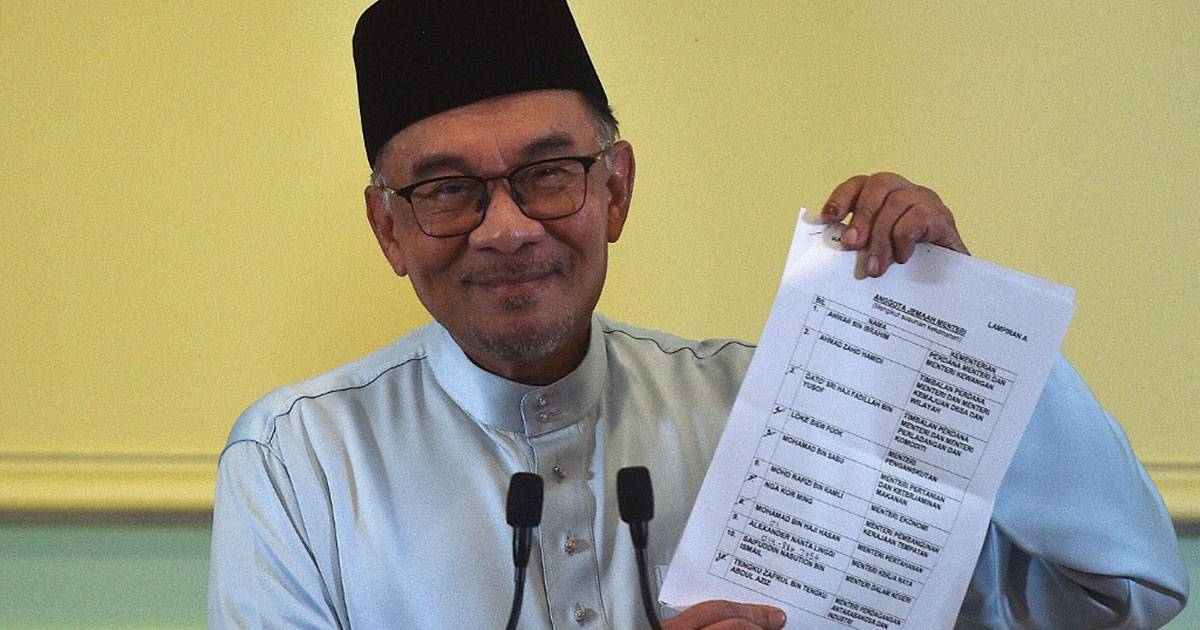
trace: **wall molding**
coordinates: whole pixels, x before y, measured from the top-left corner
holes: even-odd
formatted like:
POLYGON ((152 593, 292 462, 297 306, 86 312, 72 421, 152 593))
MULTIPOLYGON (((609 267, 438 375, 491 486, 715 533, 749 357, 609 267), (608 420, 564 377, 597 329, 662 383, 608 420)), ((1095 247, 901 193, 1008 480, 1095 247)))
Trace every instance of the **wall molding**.
MULTIPOLYGON (((211 511, 217 459, 215 454, 59 453, 0 453, 0 513, 87 513, 104 512, 127 513, 205 513, 211 511)), ((1157 486, 1174 520, 1178 522, 1200 522, 1200 463, 1178 462, 1146 462, 1145 467, 1157 486)))
POLYGON ((0 512, 44 512, 48 511, 79 512, 194 512, 211 510, 217 459, 216 454, 60 453, 0 453, 0 512))
POLYGON ((1144 466, 1158 488, 1175 522, 1200 522, 1200 463, 1178 462, 1145 462, 1144 466))

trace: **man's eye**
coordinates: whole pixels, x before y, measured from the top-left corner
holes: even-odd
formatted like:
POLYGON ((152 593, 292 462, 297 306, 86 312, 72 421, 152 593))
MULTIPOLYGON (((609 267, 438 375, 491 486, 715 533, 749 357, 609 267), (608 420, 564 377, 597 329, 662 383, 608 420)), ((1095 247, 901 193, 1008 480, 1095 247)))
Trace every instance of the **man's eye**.
POLYGON ((450 180, 449 181, 437 182, 422 187, 415 192, 422 200, 431 201, 448 201, 466 198, 472 195, 474 188, 469 180, 450 180))
POLYGON ((546 164, 535 166, 521 176, 521 182, 522 186, 533 191, 544 191, 557 190, 571 184, 576 176, 568 164, 546 164))
POLYGON ((570 174, 567 169, 559 166, 548 165, 538 167, 529 174, 529 178, 534 181, 553 181, 568 177, 570 174))

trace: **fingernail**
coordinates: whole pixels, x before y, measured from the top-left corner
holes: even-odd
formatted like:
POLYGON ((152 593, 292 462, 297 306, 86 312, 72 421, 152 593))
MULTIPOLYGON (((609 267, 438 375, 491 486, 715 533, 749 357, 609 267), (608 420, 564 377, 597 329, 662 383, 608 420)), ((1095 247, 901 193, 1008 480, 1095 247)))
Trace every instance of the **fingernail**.
POLYGON ((868 257, 867 266, 867 271, 868 275, 874 276, 878 275, 879 269, 879 261, 876 255, 872 255, 868 257))
POLYGON ((844 231, 842 238, 842 242, 851 246, 857 246, 858 232, 856 227, 850 227, 844 231))
POLYGON ((776 628, 783 628, 786 623, 787 618, 785 612, 779 609, 772 609, 769 615, 769 619, 768 620, 771 625, 776 628))
POLYGON ((828 203, 823 210, 823 214, 828 217, 836 217, 839 213, 838 207, 832 203, 828 203))

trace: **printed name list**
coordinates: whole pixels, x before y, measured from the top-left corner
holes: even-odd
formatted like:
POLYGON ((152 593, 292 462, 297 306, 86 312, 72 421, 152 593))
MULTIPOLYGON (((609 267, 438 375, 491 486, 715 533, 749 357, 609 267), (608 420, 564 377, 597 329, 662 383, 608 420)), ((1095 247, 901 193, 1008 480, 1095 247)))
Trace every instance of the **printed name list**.
POLYGON ((983 538, 995 492, 1039 394, 1072 312, 1070 290, 932 247, 923 247, 909 264, 891 269, 882 279, 853 279, 854 254, 822 242, 820 233, 801 223, 797 228, 785 277, 760 345, 677 552, 660 599, 676 608, 716 597, 784 606, 796 625, 804 627, 899 628, 952 626, 983 538))

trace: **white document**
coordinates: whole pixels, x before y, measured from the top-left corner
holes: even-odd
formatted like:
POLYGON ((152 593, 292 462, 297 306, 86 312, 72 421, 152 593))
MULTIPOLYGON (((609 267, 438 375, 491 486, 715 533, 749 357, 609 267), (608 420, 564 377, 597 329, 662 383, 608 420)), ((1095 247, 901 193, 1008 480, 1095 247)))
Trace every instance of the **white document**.
POLYGON ((800 220, 797 225, 779 293, 659 596, 662 603, 677 610, 710 598, 773 604, 788 612, 790 628, 952 628, 986 532, 996 492, 1043 387, 1073 312, 1073 290, 935 246, 921 245, 908 264, 891 266, 882 278, 854 279, 858 254, 840 249, 840 225, 826 230, 800 220))

